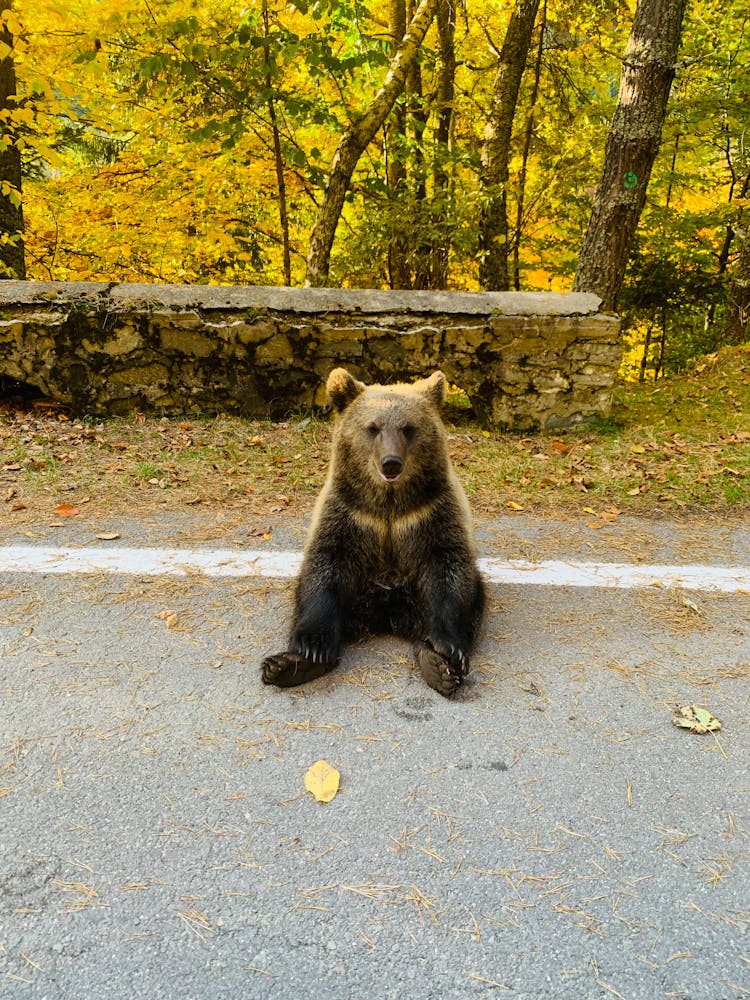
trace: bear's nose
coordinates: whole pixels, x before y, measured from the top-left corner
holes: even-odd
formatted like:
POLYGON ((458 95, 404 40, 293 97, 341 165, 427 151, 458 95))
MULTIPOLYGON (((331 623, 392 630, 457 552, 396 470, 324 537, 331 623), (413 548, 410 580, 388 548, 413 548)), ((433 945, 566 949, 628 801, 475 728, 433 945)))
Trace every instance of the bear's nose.
POLYGON ((402 470, 403 463, 400 457, 396 455, 388 455, 383 457, 380 463, 381 471, 385 479, 389 481, 393 481, 398 478, 402 470))

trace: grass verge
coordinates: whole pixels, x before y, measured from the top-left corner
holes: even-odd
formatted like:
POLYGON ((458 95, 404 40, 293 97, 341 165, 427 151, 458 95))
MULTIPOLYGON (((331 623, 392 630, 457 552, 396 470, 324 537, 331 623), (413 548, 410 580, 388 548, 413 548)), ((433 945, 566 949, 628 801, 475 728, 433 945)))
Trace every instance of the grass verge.
MULTIPOLYGON (((589 509, 605 519, 622 511, 648 516, 686 511, 731 516, 750 509, 750 347, 728 349, 708 358, 690 373, 642 385, 624 384, 617 387, 611 416, 596 426, 556 433, 520 436, 485 429, 459 410, 446 409, 450 453, 477 513, 489 516, 515 509, 540 514, 589 509)), ((308 509, 323 482, 330 440, 330 423, 309 417, 277 424, 222 416, 210 419, 172 419, 141 416, 103 420, 71 418, 58 409, 40 406, 29 410, 6 403, 0 415, 0 490, 7 525, 52 516, 61 505, 83 511, 88 505, 111 516, 216 505, 247 509, 253 516, 308 509)))

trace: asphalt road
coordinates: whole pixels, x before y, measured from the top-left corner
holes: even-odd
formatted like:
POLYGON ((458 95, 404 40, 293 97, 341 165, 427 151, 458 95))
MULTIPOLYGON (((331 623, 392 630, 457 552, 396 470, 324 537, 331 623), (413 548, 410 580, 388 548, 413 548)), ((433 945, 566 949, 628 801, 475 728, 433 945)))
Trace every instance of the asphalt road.
MULTIPOLYGON (((405 645, 381 638, 350 649, 339 671, 302 689, 272 690, 260 684, 259 658, 284 644, 291 583, 281 580, 100 574, 80 576, 5 573, 0 582, 0 998, 254 1000, 517 997, 725 1000, 750 996, 750 601, 747 594, 493 585, 485 634, 466 687, 454 701, 440 698, 413 672, 405 645), (305 770, 321 757, 341 771, 341 789, 329 804, 318 803, 304 788, 305 770), (717 735, 693 735, 671 724, 672 707, 696 702, 708 708, 724 725, 717 735)), ((750 531, 719 524, 701 534, 679 525, 622 524, 598 530, 517 520, 481 527, 483 555, 750 564, 750 531)), ((166 536, 164 525, 119 525, 123 544, 149 544, 166 536)), ((57 542, 100 544, 78 523, 55 535, 57 542)), ((301 536, 295 526, 279 527, 271 544, 293 546, 301 536)))

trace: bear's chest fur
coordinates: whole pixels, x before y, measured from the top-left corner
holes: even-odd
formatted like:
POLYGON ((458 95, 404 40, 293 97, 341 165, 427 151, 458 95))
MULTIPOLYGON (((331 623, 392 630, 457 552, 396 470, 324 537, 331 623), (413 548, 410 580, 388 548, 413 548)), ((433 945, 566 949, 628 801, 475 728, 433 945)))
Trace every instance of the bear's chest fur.
POLYGON ((364 581, 386 590, 406 588, 416 579, 421 567, 420 555, 425 548, 424 541, 430 533, 430 524, 433 504, 430 504, 409 513, 388 517, 360 510, 350 513, 354 530, 352 548, 359 556, 356 563, 364 581))

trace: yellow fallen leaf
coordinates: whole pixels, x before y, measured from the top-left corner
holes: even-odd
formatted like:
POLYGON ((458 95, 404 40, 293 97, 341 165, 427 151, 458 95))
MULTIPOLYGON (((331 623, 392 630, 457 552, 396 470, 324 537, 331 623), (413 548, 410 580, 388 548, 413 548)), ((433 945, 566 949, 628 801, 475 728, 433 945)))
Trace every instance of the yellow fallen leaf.
POLYGON ((325 761, 321 759, 315 762, 306 772, 304 780, 305 788, 319 801, 325 803, 330 802, 336 794, 339 788, 340 776, 339 772, 325 761))
POLYGON ((707 710, 695 704, 691 705, 679 707, 672 716, 672 722, 677 726, 698 734, 721 731, 721 722, 707 710))
POLYGON ((514 501, 507 501, 505 505, 508 508, 515 511, 523 511, 524 507, 516 502, 514 501))

